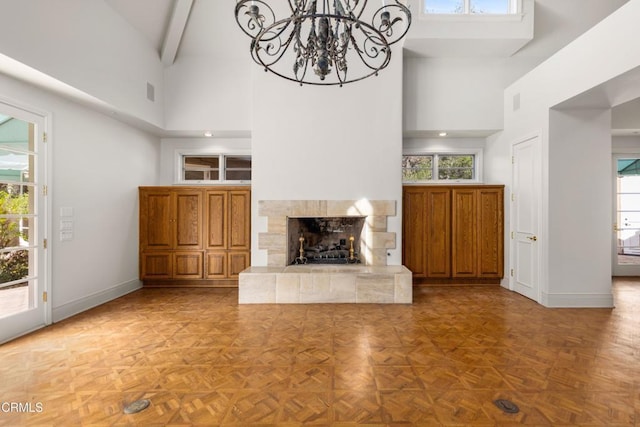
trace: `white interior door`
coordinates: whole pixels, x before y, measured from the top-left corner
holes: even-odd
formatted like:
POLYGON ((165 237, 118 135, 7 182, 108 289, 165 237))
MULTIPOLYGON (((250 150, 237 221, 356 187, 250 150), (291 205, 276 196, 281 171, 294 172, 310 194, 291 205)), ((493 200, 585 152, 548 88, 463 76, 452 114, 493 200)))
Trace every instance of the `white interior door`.
POLYGON ((539 212, 541 192, 540 155, 540 138, 537 136, 512 145, 513 158, 512 173, 513 178, 511 212, 512 224, 511 267, 510 288, 527 297, 539 302, 539 240, 538 236, 539 222, 539 212))
POLYGON ((626 154, 622 155, 614 155, 613 160, 614 164, 613 171, 614 198, 613 203, 614 216, 612 251, 612 275, 617 276, 640 276, 640 154, 633 155, 626 154))
POLYGON ((46 118, 0 101, 0 343, 39 328, 50 322, 50 309, 46 303, 48 291, 46 245, 46 176, 45 172, 46 156, 44 140, 46 118))

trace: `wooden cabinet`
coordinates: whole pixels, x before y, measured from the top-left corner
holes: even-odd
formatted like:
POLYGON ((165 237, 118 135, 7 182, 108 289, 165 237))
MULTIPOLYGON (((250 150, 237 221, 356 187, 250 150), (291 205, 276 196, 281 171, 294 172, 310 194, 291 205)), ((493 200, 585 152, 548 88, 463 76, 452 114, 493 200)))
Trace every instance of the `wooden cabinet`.
POLYGON ((166 279, 202 279, 202 251, 174 252, 164 251, 166 252, 143 252, 140 257, 141 265, 141 280, 166 279))
POLYGON ((146 286, 236 286, 239 272, 248 267, 250 260, 250 189, 243 187, 140 187, 140 276, 146 286))
POLYGON ((452 277, 476 277, 478 256, 477 249, 478 238, 477 233, 478 230, 476 216, 477 215, 476 190, 464 188, 465 189, 452 189, 452 196, 453 211, 452 218, 452 277))
POLYGON ((503 186, 405 186, 403 190, 403 263, 412 271, 416 283, 498 283, 503 276, 503 186))
POLYGON ((173 190, 152 189, 140 192, 140 217, 146 220, 140 223, 140 237, 141 249, 147 250, 159 250, 202 249, 202 239, 203 195, 201 191, 179 189, 173 190))
POLYGON ((427 209, 426 202, 426 192, 417 187, 405 187, 403 191, 403 202, 402 206, 403 212, 403 263, 408 269, 412 271, 413 278, 423 278, 427 277, 426 270, 426 213, 427 209))
POLYGON ((450 277, 451 242, 450 241, 451 229, 450 225, 451 221, 450 216, 451 203, 450 196, 451 192, 449 188, 429 187, 405 187, 403 197, 403 264, 412 271, 415 278, 450 277))
POLYGON ((208 213, 207 218, 208 229, 206 251, 207 263, 206 279, 219 279, 224 278, 237 279, 240 272, 248 267, 250 263, 250 192, 245 190, 206 190, 206 196, 208 213))
POLYGON ((478 268, 477 275, 480 277, 491 277, 502 278, 504 274, 504 212, 503 187, 499 188, 481 188, 477 190, 477 199, 478 207, 476 220, 478 229, 478 239, 477 246, 478 260, 477 264, 478 268))

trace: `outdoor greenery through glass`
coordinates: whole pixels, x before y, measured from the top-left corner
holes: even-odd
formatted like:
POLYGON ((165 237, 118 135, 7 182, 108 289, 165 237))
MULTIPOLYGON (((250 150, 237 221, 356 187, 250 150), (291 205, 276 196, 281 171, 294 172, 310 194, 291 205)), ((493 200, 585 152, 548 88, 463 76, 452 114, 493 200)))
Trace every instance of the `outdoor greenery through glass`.
POLYGON ((22 279, 27 277, 29 273, 28 250, 15 249, 20 246, 20 241, 28 241, 28 227, 21 227, 24 223, 20 215, 27 215, 29 211, 29 193, 20 194, 16 189, 16 185, 0 185, 0 284, 22 279))
POLYGON ((433 156, 427 155, 416 155, 414 156, 403 156, 402 163, 403 181, 420 181, 431 180, 433 176, 433 156))
POLYGON ((428 155, 407 155, 403 156, 402 161, 403 182, 416 182, 438 180, 475 180, 475 156, 467 154, 462 155, 434 154, 428 155))
POLYGON ((445 180, 470 180, 474 179, 474 175, 473 155, 447 155, 438 157, 438 179, 445 180))
POLYGON ((35 173, 33 168, 35 164, 34 135, 34 124, 5 115, 0 115, 0 290, 18 286, 25 286, 33 273, 33 269, 30 263, 31 258, 30 254, 32 241, 36 240, 34 208, 35 207, 34 194, 35 173))

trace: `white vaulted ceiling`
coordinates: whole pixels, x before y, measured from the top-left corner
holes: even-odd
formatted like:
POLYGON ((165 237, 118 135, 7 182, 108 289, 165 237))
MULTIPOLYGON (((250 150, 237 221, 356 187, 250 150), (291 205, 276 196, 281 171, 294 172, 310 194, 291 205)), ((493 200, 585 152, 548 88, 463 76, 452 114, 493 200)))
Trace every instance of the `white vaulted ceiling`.
POLYGON ((176 13, 180 13, 182 9, 188 10, 188 20, 184 23, 180 35, 178 51, 176 55, 195 56, 219 56, 230 57, 248 54, 249 41, 237 26, 234 17, 235 0, 104 0, 108 4, 150 42, 160 55, 166 42, 171 35, 171 23, 176 13))
MULTIPOLYGON (((165 68, 182 56, 211 57, 221 59, 249 55, 249 41, 237 26, 234 17, 235 0, 103 0, 146 39, 162 58, 165 68), (185 7, 188 13, 184 20, 178 19, 179 30, 171 27, 178 13, 185 13, 185 7), (162 50, 170 43, 175 44, 175 51, 167 59, 162 50)), ((536 63, 540 63, 589 29, 629 0, 535 0, 535 15, 533 39, 516 52, 504 56, 534 58, 536 63)), ((408 54, 415 56, 435 57, 477 55, 477 50, 471 41, 466 48, 457 41, 443 39, 427 41, 425 49, 412 49, 408 54)), ((629 109, 637 105, 640 112, 640 103, 625 105, 625 117, 630 116, 629 109)), ((414 22, 420 18, 413 4, 414 22)), ((413 40, 412 46, 419 46, 419 41, 413 40)), ((618 134, 625 134, 620 130, 613 130, 618 134)), ((410 31, 407 37, 410 42, 412 36, 410 31)), ((418 25, 426 25, 425 21, 418 25)))
POLYGON ((160 53, 176 1, 177 0, 104 0, 117 12, 148 40, 151 45, 160 53))
MULTIPOLYGON (((629 0, 535 0, 535 7, 534 39, 515 54, 546 58, 553 54, 624 4, 629 0)), ((243 38, 233 16, 236 0, 187 0, 191 5, 190 12, 178 50, 178 55, 236 55, 239 46, 243 55, 248 49, 247 39, 243 38)), ((185 0, 103 0, 108 4, 146 38, 160 54, 176 4, 185 0)), ((430 56, 465 55, 464 51, 448 49, 446 40, 436 41, 442 45, 425 55, 430 56)), ((414 22, 418 22, 420 16, 413 8, 414 22)), ((411 40, 411 30, 407 37, 411 40)), ((474 52, 468 51, 469 56, 474 52)))

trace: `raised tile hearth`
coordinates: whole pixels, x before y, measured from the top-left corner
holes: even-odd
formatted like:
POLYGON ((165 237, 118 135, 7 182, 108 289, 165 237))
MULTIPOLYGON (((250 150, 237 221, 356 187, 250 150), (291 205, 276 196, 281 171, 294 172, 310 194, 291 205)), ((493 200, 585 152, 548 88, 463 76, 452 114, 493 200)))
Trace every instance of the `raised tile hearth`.
POLYGON ((385 303, 408 304, 412 303, 412 274, 405 266, 319 265, 293 265, 285 267, 251 267, 241 273, 239 291, 239 304, 267 303, 288 304, 321 303, 385 303))

